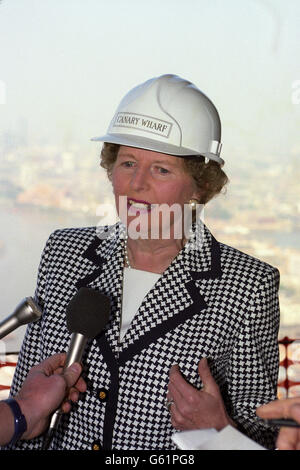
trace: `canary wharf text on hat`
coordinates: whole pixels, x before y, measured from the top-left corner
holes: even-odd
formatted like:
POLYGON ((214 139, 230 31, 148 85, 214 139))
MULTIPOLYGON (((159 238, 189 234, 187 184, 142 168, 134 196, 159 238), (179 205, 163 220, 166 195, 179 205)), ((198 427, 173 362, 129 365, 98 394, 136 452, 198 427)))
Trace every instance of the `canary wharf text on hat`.
POLYGON ((141 115, 133 113, 118 113, 115 119, 114 124, 115 127, 129 127, 134 128, 138 130, 145 130, 151 132, 153 132, 166 137, 169 135, 172 125, 172 123, 158 119, 154 117, 141 115))

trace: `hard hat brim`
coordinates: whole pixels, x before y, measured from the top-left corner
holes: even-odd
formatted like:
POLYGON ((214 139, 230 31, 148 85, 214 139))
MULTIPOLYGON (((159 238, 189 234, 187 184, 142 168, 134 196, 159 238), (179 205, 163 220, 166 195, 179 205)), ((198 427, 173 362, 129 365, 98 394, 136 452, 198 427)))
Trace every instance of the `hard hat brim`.
POLYGON ((177 146, 152 139, 147 138, 138 136, 132 136, 113 133, 115 134, 107 134, 103 136, 97 137, 92 138, 91 141, 99 141, 131 147, 139 148, 175 156, 182 156, 180 157, 189 156, 203 156, 215 161, 221 165, 224 165, 224 160, 217 155, 213 153, 205 151, 201 152, 186 148, 177 146))

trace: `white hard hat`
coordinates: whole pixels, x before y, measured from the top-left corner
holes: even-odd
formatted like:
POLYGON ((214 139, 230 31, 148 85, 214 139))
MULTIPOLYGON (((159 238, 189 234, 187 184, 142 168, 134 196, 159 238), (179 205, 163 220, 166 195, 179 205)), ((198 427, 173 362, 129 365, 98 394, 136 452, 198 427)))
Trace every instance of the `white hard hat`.
POLYGON ((175 75, 163 75, 147 81, 129 91, 122 100, 104 136, 92 138, 93 141, 100 141, 145 149, 177 156, 203 156, 213 160, 223 165, 225 161, 220 158, 221 145, 221 124, 218 112, 211 100, 190 82, 175 75))

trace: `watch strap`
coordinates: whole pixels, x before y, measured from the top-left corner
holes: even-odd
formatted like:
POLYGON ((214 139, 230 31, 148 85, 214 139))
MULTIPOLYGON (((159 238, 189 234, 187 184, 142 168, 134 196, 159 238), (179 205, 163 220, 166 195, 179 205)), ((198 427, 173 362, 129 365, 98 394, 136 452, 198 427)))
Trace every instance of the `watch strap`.
POLYGON ((3 401, 9 405, 13 414, 14 420, 14 434, 11 440, 8 445, 12 445, 16 443, 16 442, 24 433, 27 429, 27 424, 25 416, 23 415, 20 407, 18 403, 15 399, 11 398, 4 400, 3 401))

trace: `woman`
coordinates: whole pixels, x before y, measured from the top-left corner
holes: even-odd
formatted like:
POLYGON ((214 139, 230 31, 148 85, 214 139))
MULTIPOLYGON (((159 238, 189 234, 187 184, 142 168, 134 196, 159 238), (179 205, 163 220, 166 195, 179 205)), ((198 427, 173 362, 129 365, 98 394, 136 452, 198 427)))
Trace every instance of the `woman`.
MULTIPOLYGON (((275 440, 274 430, 261 424, 255 413, 257 406, 275 399, 278 368, 278 296, 279 274, 276 268, 217 241, 197 215, 197 207, 207 202, 222 189, 228 180, 221 168, 221 127, 217 110, 208 98, 191 83, 171 74, 149 80, 130 91, 121 102, 105 136, 95 139, 105 142, 100 160, 111 181, 121 222, 112 227, 97 230, 93 228, 58 230, 51 235, 46 245, 40 265, 36 298, 44 310, 41 321, 29 326, 22 348, 13 384, 15 394, 32 364, 56 352, 66 350, 70 341, 65 319, 66 306, 79 288, 84 286, 99 290, 111 299, 111 316, 105 331, 89 344, 83 360, 88 388, 84 397, 73 412, 63 420, 53 440, 52 449, 174 449, 171 438, 176 429, 191 429, 190 411, 185 413, 187 398, 174 390, 184 383, 196 393, 205 399, 205 421, 200 416, 196 426, 222 428, 231 423, 266 447, 273 447, 275 440)), ((41 448, 41 439, 21 444, 17 448, 41 448)))

